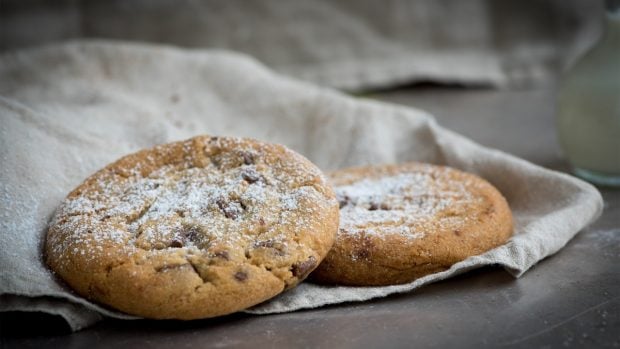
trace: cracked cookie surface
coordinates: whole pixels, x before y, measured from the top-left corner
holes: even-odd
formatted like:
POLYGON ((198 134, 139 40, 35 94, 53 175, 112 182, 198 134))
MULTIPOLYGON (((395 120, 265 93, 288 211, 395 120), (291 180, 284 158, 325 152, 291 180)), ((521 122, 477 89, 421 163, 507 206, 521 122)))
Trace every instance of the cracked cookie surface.
POLYGON ((299 283, 319 264, 333 244, 338 225, 338 202, 320 170, 300 155, 282 146, 241 138, 200 136, 184 141, 162 145, 126 156, 91 176, 67 197, 51 220, 45 245, 46 260, 49 266, 80 295, 130 314, 151 318, 196 319, 228 314, 262 302, 299 283))
POLYGON ((361 167, 339 170, 329 175, 338 199, 340 208, 340 225, 335 244, 323 262, 310 276, 314 281, 322 283, 364 286, 374 286, 406 283, 423 276, 449 269, 453 264, 501 245, 511 236, 513 227, 511 212, 505 199, 491 184, 479 177, 452 168, 416 163, 361 167))

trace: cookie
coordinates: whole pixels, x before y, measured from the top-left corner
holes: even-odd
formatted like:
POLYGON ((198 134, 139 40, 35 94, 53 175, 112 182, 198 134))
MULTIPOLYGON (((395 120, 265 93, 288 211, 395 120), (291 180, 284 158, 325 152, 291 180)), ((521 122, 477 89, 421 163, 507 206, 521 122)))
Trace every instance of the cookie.
POLYGON ((340 203, 340 227, 334 246, 326 258, 311 276, 314 281, 322 283, 364 286, 375 286, 407 283, 425 275, 443 271, 468 257, 479 254, 505 243, 512 233, 513 227, 511 211, 504 197, 488 182, 474 175, 446 167, 415 163, 344 169, 333 173, 329 176, 340 203))
POLYGON ((184 141, 162 145, 124 157, 94 174, 69 194, 50 222, 45 245, 46 260, 50 268, 79 294, 88 299, 130 314, 155 319, 191 319, 211 317, 235 312, 266 300, 299 283, 319 264, 333 244, 338 227, 338 204, 333 191, 320 170, 302 156, 282 146, 248 139, 201 136, 184 141))

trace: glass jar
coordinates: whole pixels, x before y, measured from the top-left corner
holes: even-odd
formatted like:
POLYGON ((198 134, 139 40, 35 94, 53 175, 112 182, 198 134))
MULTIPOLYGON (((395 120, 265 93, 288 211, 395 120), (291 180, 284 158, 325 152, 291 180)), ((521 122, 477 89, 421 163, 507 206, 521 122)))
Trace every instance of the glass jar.
POLYGON ((566 156, 571 164, 575 174, 596 184, 620 186, 620 8, 611 9, 608 7, 606 18, 606 29, 599 42, 582 57, 565 76, 559 87, 557 123, 559 139, 566 156))

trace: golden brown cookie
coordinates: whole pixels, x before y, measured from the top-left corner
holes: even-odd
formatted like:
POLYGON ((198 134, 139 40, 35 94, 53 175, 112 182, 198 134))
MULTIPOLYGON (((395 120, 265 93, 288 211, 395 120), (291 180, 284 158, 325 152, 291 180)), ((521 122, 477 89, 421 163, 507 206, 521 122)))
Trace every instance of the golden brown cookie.
POLYGON ((162 145, 126 156, 96 173, 70 193, 51 221, 45 247, 47 264, 80 295, 130 314, 151 318, 197 319, 231 313, 264 301, 299 283, 317 266, 332 246, 338 228, 338 201, 320 170, 300 155, 282 146, 248 139, 201 136, 184 141, 162 145))
POLYGON ((334 246, 320 266, 310 276, 315 282, 364 286, 399 284, 409 282, 425 275, 445 270, 455 263, 503 244, 512 234, 512 216, 506 200, 491 184, 477 176, 446 167, 415 163, 354 168, 337 171, 329 175, 340 203, 340 227, 334 246))

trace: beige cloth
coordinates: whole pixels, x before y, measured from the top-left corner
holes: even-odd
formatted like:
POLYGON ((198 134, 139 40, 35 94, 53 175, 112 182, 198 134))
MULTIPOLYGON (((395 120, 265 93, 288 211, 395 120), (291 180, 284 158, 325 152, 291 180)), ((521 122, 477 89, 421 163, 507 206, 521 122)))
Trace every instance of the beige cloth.
POLYGON ((28 0, 25 5, 23 0, 3 0, 9 3, 0 22, 0 40, 3 33, 7 48, 73 37, 111 38, 172 44, 184 47, 229 49, 249 54, 278 72, 322 85, 358 91, 423 81, 470 84, 516 85, 539 83, 557 75, 559 71, 598 37, 602 22, 602 1, 567 0, 507 1, 485 0, 285 0, 86 0, 64 1, 28 0))
POLYGON ((447 271, 425 277, 409 284, 386 287, 326 287, 306 283, 247 312, 262 314, 284 312, 342 302, 367 300, 397 292, 406 292, 422 285, 489 264, 500 264, 517 277, 540 260, 558 251, 581 229, 602 213, 602 198, 594 187, 570 176, 542 168, 502 152, 483 147, 438 125, 431 116, 419 110, 350 97, 326 88, 320 88, 275 74, 248 57, 229 52, 199 50, 193 51, 154 46, 92 42, 67 44, 0 55, 0 270, 0 310, 40 311, 62 316, 74 330, 93 323, 102 317, 133 318, 104 308, 79 297, 57 281, 42 262, 41 248, 48 220, 65 195, 88 175, 122 155, 160 143, 183 139, 199 134, 246 136, 284 144, 303 154, 325 170, 354 165, 402 162, 416 160, 452 166, 481 175, 502 191, 514 212, 517 234, 505 245, 457 264, 447 271))

